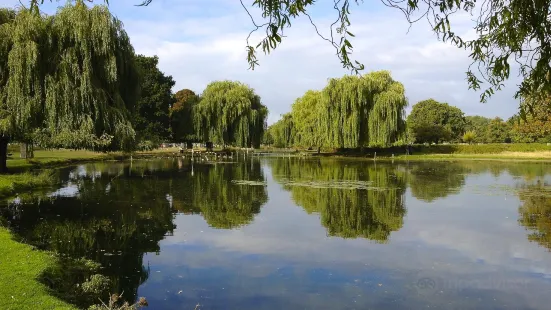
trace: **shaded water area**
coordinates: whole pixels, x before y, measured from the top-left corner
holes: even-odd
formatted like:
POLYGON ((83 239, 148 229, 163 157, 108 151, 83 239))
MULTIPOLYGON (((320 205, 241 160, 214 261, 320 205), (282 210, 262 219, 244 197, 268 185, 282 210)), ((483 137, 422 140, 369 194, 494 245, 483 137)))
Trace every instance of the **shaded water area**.
POLYGON ((1 222, 10 227, 19 241, 59 253, 64 257, 56 268, 46 271, 40 279, 57 295, 84 308, 116 292, 131 302, 142 296, 147 297, 151 309, 199 309, 548 309, 551 302, 551 185, 551 165, 542 163, 472 162, 380 162, 324 158, 257 158, 228 163, 191 162, 185 159, 179 159, 89 164, 56 170, 57 186, 3 202, 0 206, 1 222))

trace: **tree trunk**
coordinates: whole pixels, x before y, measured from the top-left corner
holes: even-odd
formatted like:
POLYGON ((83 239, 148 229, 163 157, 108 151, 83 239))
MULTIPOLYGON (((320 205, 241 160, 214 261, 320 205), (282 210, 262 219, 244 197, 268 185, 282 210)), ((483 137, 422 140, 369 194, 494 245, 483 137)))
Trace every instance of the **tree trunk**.
POLYGON ((27 158, 27 152, 28 148, 26 143, 20 143, 20 158, 25 159, 27 158))
POLYGON ((9 140, 8 138, 4 136, 0 136, 0 173, 4 173, 8 172, 7 165, 8 142, 9 140))
POLYGON ((321 147, 318 146, 317 150, 317 154, 320 154, 321 150, 321 147))

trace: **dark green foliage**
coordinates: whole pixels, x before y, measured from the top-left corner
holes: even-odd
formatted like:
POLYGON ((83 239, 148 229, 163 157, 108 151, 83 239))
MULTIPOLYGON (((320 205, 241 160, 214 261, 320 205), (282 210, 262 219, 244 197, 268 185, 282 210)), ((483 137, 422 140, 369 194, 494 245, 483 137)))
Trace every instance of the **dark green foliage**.
POLYGON ((138 70, 140 74, 141 96, 137 103, 136 110, 133 120, 137 136, 139 140, 150 140, 156 142, 169 138, 169 110, 174 101, 171 90, 175 83, 172 76, 168 76, 159 70, 158 65, 158 56, 149 57, 142 55, 137 55, 136 60, 138 70))
POLYGON ((477 116, 466 116, 465 118, 466 122, 465 127, 465 131, 471 131, 475 133, 475 137, 473 142, 478 143, 483 143, 487 142, 486 139, 488 126, 492 119, 485 117, 475 115, 477 116))
POLYGON ((194 142, 199 140, 199 138, 195 131, 194 118, 193 114, 194 108, 199 102, 200 98, 192 91, 188 89, 182 89, 174 94, 175 101, 170 110, 170 123, 173 142, 194 142))
POLYGON ((486 139, 485 139, 487 143, 500 143, 511 142, 510 134, 511 130, 511 126, 500 118, 496 117, 496 118, 492 119, 488 125, 486 133, 486 139))
POLYGON ((429 99, 420 102, 414 105, 412 111, 407 119, 409 133, 419 143, 431 142, 435 143, 444 142, 455 142, 460 141, 465 131, 466 122, 463 113, 459 108, 443 103, 438 102, 433 99, 429 99))

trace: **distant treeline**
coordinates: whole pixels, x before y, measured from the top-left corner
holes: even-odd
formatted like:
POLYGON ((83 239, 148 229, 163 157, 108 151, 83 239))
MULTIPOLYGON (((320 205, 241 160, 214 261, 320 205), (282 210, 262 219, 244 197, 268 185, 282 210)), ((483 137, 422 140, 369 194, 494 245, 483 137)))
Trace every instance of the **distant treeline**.
POLYGON ((280 120, 269 127, 264 137, 264 144, 281 147, 330 148, 338 149, 349 148, 375 148, 397 146, 406 144, 441 143, 544 143, 551 142, 551 111, 546 98, 534 97, 525 100, 521 103, 533 111, 525 115, 516 114, 507 120, 497 117, 492 119, 481 116, 466 116, 459 108, 431 99, 421 101, 414 105, 411 114, 404 118, 406 102, 401 84, 392 81, 389 74, 383 71, 369 74, 362 77, 346 77, 342 79, 332 79, 322 91, 309 91, 295 102, 290 113, 284 114, 280 120))

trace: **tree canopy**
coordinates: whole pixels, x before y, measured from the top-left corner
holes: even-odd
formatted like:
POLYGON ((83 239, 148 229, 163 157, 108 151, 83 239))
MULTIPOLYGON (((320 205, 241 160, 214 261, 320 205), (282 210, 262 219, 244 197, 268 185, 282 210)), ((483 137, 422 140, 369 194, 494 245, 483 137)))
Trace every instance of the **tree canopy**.
POLYGON ((409 133, 414 137, 416 141, 421 143, 430 142, 438 143, 446 141, 451 142, 459 141, 465 132, 465 127, 466 123, 463 112, 457 107, 451 106, 446 103, 441 103, 433 99, 428 99, 420 102, 414 105, 411 112, 408 116, 407 120, 409 133))
POLYGON ((389 71, 376 71, 362 76, 352 76, 348 75, 341 78, 330 79, 326 87, 320 91, 308 91, 293 104, 291 113, 279 122, 271 126, 272 136, 275 144, 281 146, 290 146, 348 148, 355 148, 369 146, 389 146, 403 138, 405 130, 405 108, 408 104, 403 85, 392 79, 389 71))
POLYGON ((242 83, 233 81, 216 81, 209 84, 201 95, 201 99, 194 109, 194 121, 196 130, 198 135, 202 141, 210 141, 217 144, 229 145, 233 145, 241 147, 259 147, 261 142, 266 125, 266 119, 268 112, 267 108, 262 104, 259 96, 255 93, 253 89, 242 83))
POLYGON ((198 135, 196 134, 193 114, 194 108, 199 102, 200 98, 192 90, 186 89, 182 89, 174 94, 174 103, 170 109, 170 128, 173 141, 180 142, 191 142, 198 141, 198 135))
POLYGON ((526 109, 530 109, 533 113, 528 113, 523 117, 519 117, 512 121, 512 130, 511 135, 514 142, 551 142, 551 104, 550 96, 543 94, 534 94, 524 100, 521 104, 525 105, 526 109))
POLYGON ((292 147, 295 143, 295 139, 296 131, 294 127, 293 117, 291 113, 287 113, 283 115, 282 114, 282 118, 268 128, 267 132, 272 142, 275 147, 284 148, 292 147))
MULTIPOLYGON (((79 1, 75 5, 67 4, 51 17, 23 8, 15 12, 0 8, 0 65, 2 73, 0 77, 0 129, 4 145, 10 139, 30 139, 43 145, 79 148, 126 148, 133 142, 135 134, 130 119, 138 95, 139 85, 133 48, 119 20, 112 16, 105 6, 88 7, 79 1)), ((5 156, 2 157, 3 167, 5 171, 5 156)))
POLYGON ((403 84, 393 80, 389 71, 376 71, 362 76, 345 76, 339 79, 330 79, 327 86, 322 90, 322 100, 323 108, 320 116, 321 128, 326 130, 324 145, 334 147, 356 148, 370 145, 387 146, 399 139, 405 128, 404 118, 407 101, 403 84))
POLYGON ((166 75, 158 69, 158 63, 159 60, 157 56, 149 57, 142 55, 137 55, 136 60, 137 65, 140 76, 141 93, 140 98, 137 102, 136 111, 134 118, 134 129, 136 130, 138 138, 142 140, 152 140, 156 142, 169 137, 169 110, 173 103, 174 99, 172 92, 172 87, 176 84, 171 75, 166 75))

